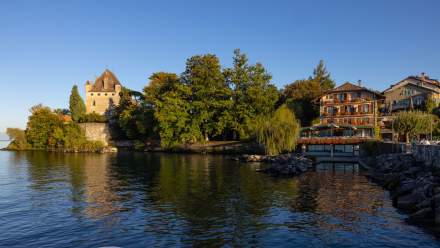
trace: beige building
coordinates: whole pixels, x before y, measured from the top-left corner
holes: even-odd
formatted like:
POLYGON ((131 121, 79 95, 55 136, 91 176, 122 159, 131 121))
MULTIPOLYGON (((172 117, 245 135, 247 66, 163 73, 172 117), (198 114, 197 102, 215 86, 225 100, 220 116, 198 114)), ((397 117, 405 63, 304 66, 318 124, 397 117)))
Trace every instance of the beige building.
POLYGON ((89 81, 87 81, 85 86, 86 92, 86 113, 106 114, 110 107, 119 105, 120 98, 120 94, 122 86, 117 78, 110 70, 106 69, 102 74, 102 75, 97 78, 93 84, 89 81))
POLYGON ((435 102, 440 103, 440 82, 437 80, 429 78, 424 72, 419 76, 410 76, 391 86, 382 93, 386 96, 385 112, 390 112, 402 110, 413 109, 423 109, 428 98, 428 97, 432 97, 435 102))

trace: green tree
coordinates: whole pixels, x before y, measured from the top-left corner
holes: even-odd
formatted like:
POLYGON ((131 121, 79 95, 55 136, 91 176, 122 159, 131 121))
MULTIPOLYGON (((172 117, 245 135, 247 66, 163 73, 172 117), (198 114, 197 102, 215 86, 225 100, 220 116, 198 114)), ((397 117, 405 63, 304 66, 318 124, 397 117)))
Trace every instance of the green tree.
POLYGON ((54 112, 48 107, 39 104, 34 106, 30 110, 31 114, 28 119, 27 127, 25 132, 26 140, 31 148, 40 149, 54 149, 56 148, 71 151, 98 151, 102 149, 104 145, 100 142, 94 141, 88 141, 85 136, 84 132, 76 122, 63 122, 62 116, 60 116, 59 111, 54 112))
POLYGON ((229 119, 228 112, 232 105, 231 91, 225 82, 224 78, 218 58, 214 55, 208 54, 194 56, 188 59, 186 65, 186 69, 182 75, 182 80, 185 85, 190 88, 192 93, 190 98, 192 119, 195 121, 195 125, 199 126, 204 138, 203 141, 208 141, 210 137, 222 134, 226 125, 224 122, 229 119))
POLYGON ((266 154, 271 155, 275 155, 279 154, 283 152, 287 152, 291 151, 295 149, 297 140, 299 135, 300 126, 296 119, 294 113, 285 105, 281 105, 271 116, 262 116, 257 119, 256 126, 256 133, 257 141, 264 147, 266 154))
POLYGON ((56 141, 53 136, 54 130, 58 127, 62 126, 62 121, 58 115, 52 112, 50 108, 40 104, 34 106, 30 109, 31 115, 29 116, 26 131, 26 136, 29 144, 34 148, 41 149, 56 145, 56 141))
POLYGON ((112 119, 116 121, 118 128, 122 131, 124 136, 129 139, 139 140, 141 141, 149 137, 153 136, 154 123, 153 110, 150 105, 146 104, 144 97, 141 93, 125 88, 123 88, 120 94, 121 98, 119 104, 114 111, 112 119))
POLYGON ((437 109, 438 105, 435 101, 432 96, 428 96, 428 97, 425 103, 425 108, 426 112, 430 114, 434 114, 436 109, 437 109))
POLYGON ((313 102, 315 100, 322 95, 324 91, 334 88, 335 84, 325 66, 323 60, 320 60, 319 64, 315 68, 312 75, 307 79, 297 80, 292 83, 285 86, 283 90, 283 97, 285 102, 294 112, 296 117, 301 120, 301 124, 304 126, 310 126, 313 120, 319 117, 319 106, 313 102))
POLYGON ((7 128, 6 132, 9 137, 9 138, 11 141, 7 148, 7 149, 14 150, 25 150, 29 148, 29 144, 27 143, 26 136, 24 130, 17 128, 7 128))
POLYGON ((230 121, 228 127, 233 130, 233 139, 237 139, 237 134, 242 139, 248 138, 251 134, 252 128, 251 130, 252 124, 255 120, 256 116, 268 114, 273 111, 279 98, 279 94, 275 86, 270 83, 271 76, 260 63, 253 65, 249 65, 247 56, 241 53, 239 49, 234 50, 233 67, 225 69, 224 73, 226 81, 232 90, 232 97, 233 103, 230 109, 228 117, 230 121))
POLYGON ((309 126, 313 120, 319 117, 319 106, 318 106, 312 102, 321 95, 321 89, 318 81, 310 80, 298 80, 290 84, 285 86, 283 93, 286 99, 285 101, 288 106, 293 110, 298 119, 300 119, 303 126, 309 126))
POLYGON ((198 124, 191 112, 192 110, 190 100, 192 93, 190 87, 182 83, 176 74, 172 73, 159 72, 152 75, 148 86, 144 88, 144 92, 146 103, 154 107, 154 116, 157 122, 157 129, 159 133, 162 147, 170 148, 179 144, 191 143, 201 139, 202 136, 198 124))
POLYGON ((79 94, 77 85, 74 85, 72 88, 69 103, 69 107, 73 122, 74 121, 79 121, 81 117, 83 117, 84 116, 86 112, 86 108, 83 100, 79 94))
POLYGON ((320 60, 318 65, 316 67, 313 72, 313 76, 308 79, 311 80, 318 82, 322 91, 323 91, 335 88, 335 84, 331 77, 330 73, 327 71, 323 60, 320 60))
POLYGON ((405 140, 408 144, 411 138, 415 137, 416 135, 423 134, 430 132, 430 128, 429 128, 433 121, 433 117, 432 115, 417 111, 403 111, 397 113, 393 121, 393 130, 396 132, 405 136, 405 140))

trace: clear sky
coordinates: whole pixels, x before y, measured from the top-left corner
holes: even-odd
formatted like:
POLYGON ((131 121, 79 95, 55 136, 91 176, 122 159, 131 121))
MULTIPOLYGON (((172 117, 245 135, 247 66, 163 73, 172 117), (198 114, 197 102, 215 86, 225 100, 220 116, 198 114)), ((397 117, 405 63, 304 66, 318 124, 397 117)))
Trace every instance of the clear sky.
POLYGON ((34 104, 42 103, 51 107, 67 107, 71 86, 75 83, 79 85, 83 95, 85 81, 96 77, 106 68, 111 69, 125 86, 140 91, 146 84, 150 74, 157 71, 183 72, 186 58, 196 54, 215 53, 225 67, 230 65, 233 50, 238 47, 250 57, 251 62, 261 61, 273 76, 273 82, 280 88, 289 82, 309 76, 320 59, 324 59, 328 69, 337 83, 362 80, 367 87, 383 90, 389 85, 406 77, 424 72, 434 78, 440 78, 440 0, 378 0, 358 1, 354 0, 262 1, 251 0, 247 1, 230 0, 204 1, 97 1, 34 1, 4 0, 0 2, 0 133, 7 127, 25 127, 29 108, 34 104))

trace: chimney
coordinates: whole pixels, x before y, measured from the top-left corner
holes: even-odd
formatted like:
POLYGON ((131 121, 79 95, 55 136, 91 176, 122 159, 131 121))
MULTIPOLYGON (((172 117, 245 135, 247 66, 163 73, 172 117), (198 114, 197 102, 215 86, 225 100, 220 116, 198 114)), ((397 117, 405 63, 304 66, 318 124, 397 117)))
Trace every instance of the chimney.
POLYGON ((106 77, 104 77, 103 82, 103 87, 106 91, 109 87, 109 79, 106 77))
POLYGON ((359 80, 358 79, 357 84, 359 87, 362 87, 362 82, 363 81, 359 80))
POLYGON ((427 79, 428 77, 426 73, 424 72, 423 71, 420 75, 420 78, 423 79, 427 79))

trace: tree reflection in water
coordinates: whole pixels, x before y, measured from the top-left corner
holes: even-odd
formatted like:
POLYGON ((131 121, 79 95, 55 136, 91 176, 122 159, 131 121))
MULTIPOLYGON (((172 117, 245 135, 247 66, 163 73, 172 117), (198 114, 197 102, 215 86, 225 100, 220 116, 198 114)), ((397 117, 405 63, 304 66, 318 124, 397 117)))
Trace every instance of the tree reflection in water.
MULTIPOLYGON (((387 237, 394 235, 399 239, 404 239, 416 230, 408 227, 403 221, 403 217, 393 209, 385 191, 367 181, 358 170, 336 169, 312 171, 295 178, 275 178, 256 172, 254 166, 229 160, 223 156, 201 155, 130 153, 107 154, 70 154, 39 152, 11 153, 2 172, 9 176, 11 181, 21 185, 15 188, 24 192, 14 204, 26 201, 33 209, 32 216, 40 214, 60 227, 53 230, 48 225, 44 231, 65 229, 67 235, 74 233, 82 237, 90 237, 98 245, 106 244, 105 240, 114 240, 113 245, 145 244, 207 246, 246 246, 287 245, 324 246, 330 244, 347 244, 355 247, 360 240, 366 244, 373 239, 376 246, 385 232, 387 237)), ((32 222, 28 226, 34 228, 39 224, 32 222)))

